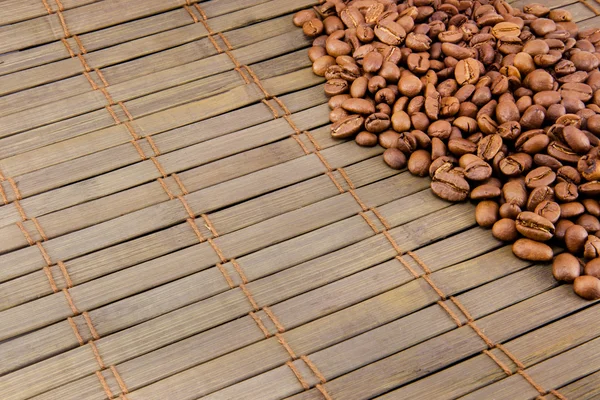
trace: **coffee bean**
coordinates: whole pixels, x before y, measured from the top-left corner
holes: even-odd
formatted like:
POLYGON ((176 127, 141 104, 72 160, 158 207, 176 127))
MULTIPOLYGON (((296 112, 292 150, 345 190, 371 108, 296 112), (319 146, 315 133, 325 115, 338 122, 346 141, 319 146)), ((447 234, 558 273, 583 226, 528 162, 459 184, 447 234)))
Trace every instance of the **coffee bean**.
POLYGON ((305 22, 302 27, 303 29, 304 34, 310 37, 315 37, 319 35, 323 32, 324 28, 324 26, 320 19, 314 18, 310 20, 305 22))
POLYGON ((436 172, 431 183, 431 190, 439 197, 446 200, 455 202, 458 201, 463 201, 467 198, 469 190, 469 185, 465 179, 458 175, 448 172, 436 172))
POLYGON ((548 167, 539 167, 529 172, 525 178, 525 182, 528 188, 532 189, 538 187, 543 186, 547 186, 553 183, 556 178, 556 173, 548 167))
POLYGON ((573 287, 576 294, 583 298, 587 300, 595 300, 600 299, 600 279, 595 277, 586 275, 587 276, 580 276, 575 279, 573 287))
POLYGON ((386 19, 380 21, 374 29, 375 34, 384 44, 396 46, 402 43, 406 36, 406 32, 403 27, 392 20, 386 19))
POLYGON ((545 218, 552 223, 556 223, 559 219, 561 215, 561 209, 558 203, 548 200, 544 200, 538 204, 535 209, 535 213, 545 218))
POLYGON ((517 215, 516 226, 517 231, 526 237, 538 241, 547 241, 553 237, 555 228, 553 224, 547 219, 535 213, 529 211, 525 211, 517 215))
POLYGON ((594 235, 589 235, 584 246, 583 254, 585 259, 594 259, 600 256, 600 238, 594 235))
POLYGON ((527 74, 523 82, 524 84, 535 92, 548 91, 553 89, 554 80, 550 74, 544 70, 537 69, 527 74))
POLYGON ((555 257, 552 266, 552 271, 553 275, 556 280, 570 283, 580 276, 581 272, 581 267, 579 261, 576 257, 571 254, 567 253, 561 253, 555 257))
POLYGON ((455 68, 455 76, 456 80, 460 85, 471 84, 476 83, 479 77, 479 67, 476 60, 472 58, 466 58, 460 61, 459 61, 455 68))
POLYGON ((588 232, 581 226, 576 224, 566 229, 564 237, 565 245, 570 252, 574 254, 581 254, 583 251, 585 243, 588 237, 588 232))
POLYGON ((351 115, 337 122, 331 126, 331 135, 335 138, 341 139, 349 137, 359 132, 363 126, 364 118, 357 115, 351 115))
POLYGON ((374 134, 366 131, 361 131, 363 132, 358 133, 355 139, 356 143, 362 146, 370 147, 374 146, 378 143, 378 139, 377 135, 374 134))
POLYGON ((572 183, 563 181, 556 184, 555 189, 556 198, 560 201, 565 202, 570 202, 576 200, 578 197, 578 190, 576 185, 572 183))
POLYGON ((489 200, 485 200, 478 203, 475 212, 475 218, 478 225, 482 227, 490 227, 495 224, 499 217, 498 215, 499 207, 498 203, 494 201, 489 200))
POLYGON ((600 278, 600 258, 596 258, 587 262, 584 269, 584 274, 598 278, 600 278))
POLYGON ((586 212, 596 217, 600 217, 600 205, 598 201, 594 199, 583 199, 582 202, 585 208, 586 212))
POLYGON ((492 229, 492 234, 496 239, 507 242, 512 242, 518 238, 518 233, 516 229, 515 222, 513 219, 506 218, 502 218, 493 224, 492 229))
POLYGON ((597 217, 593 215, 589 214, 583 214, 577 218, 576 223, 584 227, 589 234, 594 233, 600 230, 600 223, 597 217))
POLYGON ((428 174, 431 163, 431 154, 425 150, 420 149, 413 152, 410 157, 408 161, 408 168, 410 172, 414 175, 420 176, 422 177, 428 174))
POLYGON ((501 195, 501 188, 490 184, 483 184, 476 187, 471 191, 470 198, 473 200, 483 200, 496 198, 501 195))
POLYGON ((561 212, 561 216, 564 218, 571 218, 576 217, 584 213, 586 208, 580 202, 574 201, 572 202, 564 203, 560 204, 561 212))
POLYGON ((296 13, 293 18, 293 22, 297 27, 301 27, 307 22, 317 17, 315 12, 311 9, 306 9, 308 10, 302 10, 296 13))
POLYGON ((407 163, 406 155, 396 148, 389 148, 384 151, 383 156, 385 163, 389 166, 394 169, 401 169, 405 167, 407 163))
POLYGON ((399 135, 398 133, 391 130, 388 130, 378 135, 380 136, 378 136, 379 145, 385 148, 396 148, 397 146, 399 135))
POLYGON ((527 210, 534 211, 538 205, 544 201, 552 201, 554 198, 554 191, 551 187, 547 186, 542 186, 536 188, 532 190, 527 201, 527 210))
POLYGON ((375 113, 375 106, 370 101, 360 98, 351 98, 346 100, 342 103, 341 107, 351 113, 360 114, 371 114, 375 113))
POLYGON ((515 241, 512 247, 512 251, 518 258, 529 261, 541 262, 546 261, 551 261, 553 256, 553 252, 551 247, 543 243, 532 240, 527 238, 523 238, 515 241))
POLYGON ((347 81, 343 79, 331 79, 326 82, 324 90, 326 95, 331 97, 337 95, 342 94, 348 91, 349 85, 347 81))
POLYGON ((376 133, 380 133, 390 128, 391 123, 390 118, 387 114, 383 113, 374 113, 365 118, 364 125, 365 129, 369 132, 376 133))

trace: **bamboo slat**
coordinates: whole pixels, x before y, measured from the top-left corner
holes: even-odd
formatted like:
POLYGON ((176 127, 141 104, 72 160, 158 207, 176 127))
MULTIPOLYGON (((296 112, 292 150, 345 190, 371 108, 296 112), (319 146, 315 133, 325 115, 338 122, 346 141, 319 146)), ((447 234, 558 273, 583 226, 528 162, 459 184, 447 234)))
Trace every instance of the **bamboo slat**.
MULTIPOLYGON (((0 14, 0 25, 11 24, 17 22, 47 15, 48 11, 44 6, 43 2, 35 0, 4 0, 2 3, 3 11, 8 11, 0 14)), ((100 0, 62 0, 61 2, 64 10, 74 8, 99 1, 100 0)))

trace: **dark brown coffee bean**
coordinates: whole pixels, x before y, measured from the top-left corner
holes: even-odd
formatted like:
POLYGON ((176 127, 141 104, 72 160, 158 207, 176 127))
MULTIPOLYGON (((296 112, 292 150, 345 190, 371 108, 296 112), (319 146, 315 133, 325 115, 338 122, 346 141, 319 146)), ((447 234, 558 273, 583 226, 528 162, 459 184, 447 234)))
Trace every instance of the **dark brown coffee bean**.
POLYGON ((520 119, 520 123, 523 129, 536 129, 541 127, 546 117, 546 110, 543 106, 539 105, 530 105, 525 111, 520 119))
POLYGON ((556 184, 555 189, 556 198, 563 202, 570 202, 576 200, 578 197, 578 190, 576 185, 572 183, 563 181, 556 184))
POLYGON ((528 171, 531 167, 533 162, 531 156, 525 153, 516 153, 512 155, 507 157, 500 161, 499 168, 503 175, 510 176, 515 176, 519 175, 524 172, 528 171))
POLYGON ((556 280, 570 283, 580 276, 581 270, 581 266, 578 259, 574 256, 568 253, 561 253, 555 257, 552 267, 552 271, 553 275, 556 280))
POLYGON ((544 154, 536 154, 533 159, 534 163, 538 166, 546 166, 554 170, 557 170, 563 166, 558 160, 551 156, 544 154))
POLYGON ((473 200, 486 200, 496 198, 501 195, 501 188, 497 186, 490 184, 485 183, 478 186, 473 189, 470 194, 470 198, 473 200))
POLYGON ((584 246, 583 254, 585 259, 594 259, 600 257, 600 238, 593 235, 589 235, 584 246))
POLYGON ((366 131, 361 131, 363 132, 358 133, 356 137, 355 138, 356 143, 362 146, 368 147, 372 147, 376 145, 378 141, 378 137, 374 134, 366 131))
POLYGON ((587 276, 580 276, 575 279, 573 287, 576 294, 581 297, 587 300, 596 300, 600 298, 600 279, 595 277, 585 275, 587 276))
POLYGON ((379 133, 389 129, 390 125, 391 125, 390 118, 387 114, 381 113, 375 113, 370 115, 365 119, 364 124, 365 129, 370 132, 375 133, 379 133))
POLYGON ((563 166, 557 170, 557 180, 560 182, 566 182, 573 183, 577 186, 581 181, 581 176, 577 170, 573 167, 569 166, 563 166))
POLYGON ((476 60, 472 58, 465 58, 458 62, 455 68, 455 76, 456 80, 460 85, 471 84, 476 83, 479 77, 479 66, 476 60))
POLYGON ((551 261, 553 256, 553 252, 551 247, 543 243, 532 240, 525 238, 516 240, 512 247, 513 254, 515 254, 518 258, 529 261, 534 261, 538 262, 543 261, 551 261))
POLYGON ((524 84, 535 92, 547 91, 553 89, 554 80, 550 74, 544 70, 537 69, 527 74, 523 82, 524 84))
POLYGON ((503 204, 502 204, 499 211, 501 219, 502 218, 507 218, 512 220, 516 219, 517 215, 522 211, 520 207, 517 205, 513 203, 505 203, 503 204))
POLYGON ((573 222, 567 219, 559 219, 555 225, 555 235, 556 239, 563 241, 566 231, 569 227, 573 226, 574 224, 573 222))
POLYGON ((583 214, 577 218, 576 223, 584 227, 588 233, 592 234, 600 230, 600 223, 597 217, 590 214, 583 214))
POLYGON ((498 152, 502 148, 503 142, 502 137, 498 134, 495 134, 487 136, 480 140, 477 146, 477 156, 485 160, 489 160, 493 159, 498 152))
POLYGON ((517 215, 516 226, 517 231, 526 237, 538 241, 547 241, 553 237, 555 228, 553 224, 547 219, 533 212, 525 211, 517 215))
POLYGON ((410 172, 414 175, 420 176, 422 177, 428 174, 431 163, 431 155, 428 151, 420 149, 412 153, 408 161, 408 168, 410 172))
POLYGON ((502 101, 498 103, 495 111, 496 115, 496 121, 500 124, 510 121, 514 121, 519 120, 520 116, 519 110, 514 102, 506 101, 502 101))
POLYGON ((548 167, 538 167, 528 173, 525 180, 527 187, 531 189, 542 186, 548 186, 552 184, 556 178, 556 173, 548 167))
POLYGON ((600 156, 596 147, 596 150, 582 157, 578 160, 577 167, 578 172, 587 180, 592 181, 600 179, 600 156))
POLYGON ((571 163, 577 163, 580 157, 571 149, 568 146, 556 141, 552 141, 547 148, 547 153, 562 162, 571 163))
POLYGON ((351 115, 335 123, 331 127, 331 133, 332 137, 339 139, 346 138, 351 136, 359 132, 363 126, 364 122, 364 118, 358 115, 351 115))
POLYGON ((547 219, 552 223, 556 223, 559 219, 561 215, 561 209, 558 203, 552 202, 554 201, 544 200, 537 205, 534 211, 537 214, 547 219))
POLYGON ((548 201, 552 201, 554 198, 554 190, 548 186, 541 186, 533 189, 529 195, 527 203, 527 210, 531 211, 535 211, 536 207, 542 202, 547 200, 548 201))
POLYGON ((454 155, 459 157, 465 154, 470 153, 474 153, 477 149, 477 145, 469 140, 462 138, 458 138, 456 139, 452 139, 448 141, 448 150, 454 155))
POLYGON ((565 244, 570 253, 575 254, 582 254, 588 235, 587 231, 581 226, 576 224, 566 229, 564 237, 565 244))
POLYGON ((382 66, 384 60, 382 53, 376 52, 371 52, 366 55, 363 60, 363 68, 365 72, 371 72, 373 73, 378 71, 382 66))
POLYGON ((593 196, 595 197, 600 196, 600 181, 595 180, 595 181, 586 182, 578 187, 579 193, 586 196, 593 196))
POLYGON ((434 176, 431 184, 431 188, 434 194, 445 200, 456 202, 463 201, 467 198, 469 191, 469 185, 464 178, 456 174, 449 172, 437 171, 434 176))
POLYGON ((389 148, 384 151, 383 156, 384 162, 389 166, 394 169, 401 169, 405 167, 407 163, 406 155, 396 148, 389 148))
POLYGON ((596 258, 587 262, 584 269, 584 274, 598 278, 600 278, 600 258, 596 258))

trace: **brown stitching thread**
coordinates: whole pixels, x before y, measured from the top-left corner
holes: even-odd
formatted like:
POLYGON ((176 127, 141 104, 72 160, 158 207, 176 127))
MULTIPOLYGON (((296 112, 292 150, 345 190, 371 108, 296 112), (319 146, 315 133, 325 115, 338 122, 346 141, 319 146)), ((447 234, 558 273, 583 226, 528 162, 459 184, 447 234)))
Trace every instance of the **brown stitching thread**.
MULTIPOLYGON (((334 184, 340 193, 341 194, 345 193, 344 189, 342 187, 337 181, 331 172, 332 171, 327 171, 326 174, 334 184)), ((318 155, 320 153, 314 153, 318 155)))
MULTIPOLYGON (((125 105, 124 102, 121 101, 117 103, 122 109, 123 111, 126 115, 129 120, 129 121, 133 121, 134 118, 125 105)), ((108 85, 109 84, 105 85, 108 86, 108 85)))
POLYGON ((191 209, 189 205, 183 196, 177 196, 178 200, 179 199, 183 206, 186 212, 187 212, 191 219, 195 219, 195 215, 191 209))
POLYGON ((56 13, 58 17, 66 38, 70 37, 71 35, 67 27, 65 19, 61 11, 60 10, 56 12, 56 13))
POLYGON ((87 63, 87 62, 83 56, 84 55, 78 54, 76 55, 79 60, 84 68, 84 69, 86 72, 90 72, 91 70, 91 69, 87 63))
POLYGON ((275 96, 273 96, 273 100, 280 106, 286 115, 291 115, 291 112, 281 100, 275 96))
POLYGON ((165 178, 168 176, 164 170, 161 165, 158 161, 153 155, 150 159, 154 164, 157 169, 164 179, 165 178))
POLYGON ((316 387, 317 391, 318 389, 321 394, 322 394, 325 399, 326 400, 333 400, 331 396, 330 396, 326 390, 321 384, 317 384, 316 387))
POLYGON ((67 317, 67 319, 70 325, 73 330, 76 337, 81 347, 82 346, 85 344, 85 343, 82 338, 72 317, 67 317))
POLYGON ((106 394, 108 399, 112 399, 113 397, 113 395, 104 377, 100 371, 95 371, 95 373, 99 380, 106 394))
POLYGON ((115 124, 120 126, 121 122, 118 118, 116 114, 112 108, 111 105, 106 105, 105 107, 110 114, 113 118, 115 120, 115 124))
POLYGON ((194 232, 198 238, 200 243, 202 243, 206 240, 201 233, 199 229, 195 223, 195 219, 193 218, 188 218, 186 221, 190 224, 194 232))
POLYGON ((375 233, 375 234, 379 234, 380 233, 378 229, 377 228, 366 215, 364 212, 360 212, 359 214, 371 228, 375 233))
POLYGON ((105 96, 105 97, 109 104, 110 105, 114 105, 115 103, 114 101, 106 89, 107 88, 101 87, 97 89, 105 96))
POLYGON ((546 391, 533 380, 529 374, 528 374, 523 370, 520 369, 516 372, 519 374, 539 392, 542 396, 546 394, 546 391))
POLYGON ((51 259, 45 249, 40 242, 36 242, 36 244, 48 266, 52 265, 51 259))
POLYGON ((248 283, 248 280, 240 265, 238 264, 236 260, 232 258, 231 260, 230 260, 236 271, 239 275, 242 280, 243 283, 246 284, 248 283))
POLYGON ((42 0, 42 2, 46 10, 50 15, 53 14, 53 10, 52 10, 47 2, 47 0, 42 0))
POLYGON ((1 183, 2 183, 2 180, 0 180, 0 195, 2 198, 5 205, 7 205, 9 202, 6 194, 1 183))
POLYGON ((260 308, 247 288, 245 284, 241 283, 243 284, 238 285, 251 304, 254 310, 254 311, 258 311, 260 308))
POLYGON ((402 258, 403 257, 399 255, 395 257, 413 276, 414 278, 418 278, 421 276, 402 258))
POLYGON ((17 209, 17 210, 20 215, 23 222, 27 220, 27 217, 24 210, 19 201, 20 200, 14 200, 14 204, 17 209))
POLYGON ((15 181, 12 178, 8 177, 5 179, 8 181, 15 193, 17 201, 18 200, 22 200, 22 196, 15 181))
POLYGON ((21 222, 16 222, 16 224, 24 235, 29 245, 31 246, 35 244, 31 237, 27 231, 24 226, 21 222))
MULTIPOLYGON (((96 68, 94 70, 102 82, 105 87, 108 87, 109 85, 109 83, 108 83, 100 69, 96 68)), ((123 102, 118 102, 121 103, 123 102)))
POLYGON ((218 247, 211 238, 206 239, 213 248, 217 254, 220 259, 223 263, 227 262, 227 259, 218 247))
POLYGON ((130 142, 134 147, 138 153, 140 157, 143 161, 147 159, 147 158, 144 153, 143 150, 137 142, 137 141, 133 139, 130 142))
POLYGON ((42 268, 50 284, 53 293, 57 293, 59 290, 52 275, 51 271, 48 266, 45 266, 42 268))
POLYGON ((445 300, 446 298, 445 294, 437 287, 429 277, 428 275, 422 275, 421 278, 422 278, 427 282, 440 298, 445 300))
POLYGON ((298 359, 296 355, 284 338, 280 333, 276 333, 275 336, 280 344, 281 344, 288 353, 290 356, 292 360, 298 359))
POLYGON ((275 119, 279 118, 279 115, 276 109, 272 106, 269 103, 266 99, 262 99, 261 102, 265 104, 273 114, 275 119))
POLYGON ((74 37, 73 38, 77 44, 81 54, 86 54, 87 52, 87 51, 83 45, 83 44, 78 36, 76 34, 72 36, 74 37))
POLYGON ((201 216, 205 222, 205 227, 212 233, 214 237, 218 237, 219 235, 211 221, 209 220, 207 215, 205 214, 201 214, 201 216))
POLYGON ((227 38, 220 32, 218 34, 219 36, 223 41, 227 47, 229 51, 233 50, 233 48, 231 44, 227 38))
POLYGON ((151 136, 145 136, 146 141, 148 142, 152 149, 155 155, 155 156, 159 156, 161 153, 151 136))
POLYGON ((68 289, 64 288, 66 289, 62 289, 62 293, 63 292, 68 303, 74 315, 76 315, 80 314, 79 310, 77 309, 69 292, 68 289))
POLYGON ((219 270, 222 274, 230 287, 230 288, 234 288, 235 286, 231 278, 221 263, 217 263, 216 265, 219 270))
POLYGON ((322 150, 321 146, 318 144, 316 140, 309 131, 304 131, 304 133, 309 139, 317 151, 318 151, 322 150))
POLYGON ((255 83, 263 93, 265 98, 268 99, 272 97, 266 90, 260 81, 257 75, 246 65, 242 67, 245 68, 249 74, 253 79, 255 83))
POLYGON ((87 71, 84 71, 82 72, 84 76, 88 81, 90 84, 92 88, 92 90, 97 90, 98 88, 98 87, 93 80, 87 71))
POLYGON ((306 390, 310 389, 310 387, 307 382, 303 379, 300 373, 293 364, 292 361, 287 361, 286 364, 292 371, 304 389, 306 390))
POLYGON ((418 255, 410 251, 408 251, 407 254, 415 260, 420 267, 424 270, 426 274, 431 274, 432 272, 422 260, 418 255))
POLYGON ((254 312, 250 312, 249 314, 256 323, 267 339, 268 338, 272 336, 266 328, 259 316, 255 313, 254 312))
POLYGON ((62 273, 65 279, 67 286, 67 288, 71 288, 73 287, 73 283, 68 272, 66 268, 66 266, 62 261, 58 261, 57 264, 61 270, 62 273))
POLYGON ((360 199, 353 189, 349 189, 348 191, 356 201, 364 212, 369 210, 369 209, 360 199))
POLYGON ((590 4, 585 0, 579 0, 579 2, 580 2, 590 10, 597 16, 600 15, 600 11, 597 10, 594 6, 590 4))
POLYGON ((298 128, 290 117, 289 115, 285 114, 283 117, 297 134, 301 134, 302 133, 300 129, 298 128))
POLYGON ((101 339, 100 338, 100 336, 95 328, 87 311, 85 311, 81 314, 84 318, 92 336, 95 340, 101 339))
POLYGON ((75 57, 75 53, 72 50, 68 42, 65 38, 62 38, 60 39, 63 44, 66 48, 71 58, 73 58, 75 57))
POLYGON ((326 382, 326 378, 325 377, 320 371, 317 367, 307 356, 303 355, 301 358, 309 367, 311 370, 319 380, 322 384, 326 382))
POLYGON ((349 187, 354 190, 356 188, 352 181, 351 181, 345 170, 341 167, 337 169, 338 171, 345 180, 349 187))
POLYGON ((126 385, 125 385, 124 381, 118 372, 115 366, 113 364, 109 367, 115 377, 123 395, 127 394, 129 392, 126 385))
POLYGON ((269 307, 264 305, 263 309, 264 311, 267 315, 272 321, 276 327, 279 333, 281 333, 285 332, 285 328, 276 317, 269 307))
POLYGON ((127 129, 128 131, 135 141, 139 140, 140 138, 140 137, 135 131, 128 121, 124 121, 123 124, 127 129))
POLYGON ((162 178, 157 178, 157 180, 160 184, 165 192, 166 192, 170 199, 171 200, 175 199, 175 198, 172 194, 168 188, 166 184, 162 178))
POLYGON ((47 241, 48 239, 44 231, 40 225, 37 219, 38 218, 32 217, 31 220, 34 224, 41 237, 43 241, 47 241))
POLYGON ((403 254, 403 252, 400 248, 399 246, 393 238, 389 233, 389 232, 385 230, 381 232, 387 239, 390 243, 394 249, 398 254, 403 254))
POLYGON ((191 17, 193 19, 194 23, 198 23, 199 22, 198 18, 194 15, 188 5, 184 5, 183 7, 188 13, 191 17))
POLYGON ((172 173, 171 175, 175 181, 178 185, 183 194, 185 195, 189 194, 189 193, 176 173, 172 173))
POLYGON ((567 398, 561 394, 556 390, 550 390, 549 393, 553 394, 553 395, 561 400, 567 400, 567 398))
POLYGON ((198 10, 201 16, 204 20, 206 20, 208 19, 207 16, 201 8, 197 3, 194 3, 195 8, 198 10))
POLYGON ((441 306, 447 313, 455 323, 458 327, 459 327, 463 326, 460 320, 456 314, 442 301, 438 301, 437 304, 441 306))
POLYGON ((501 344, 496 344, 495 348, 496 347, 506 354, 513 363, 515 363, 519 369, 525 369, 525 365, 520 362, 512 353, 501 344))
POLYGON ((88 343, 90 344, 90 348, 91 347, 97 362, 99 365, 101 370, 105 369, 106 368, 103 362, 99 352, 93 340, 90 340, 88 343))
POLYGON ((329 163, 326 161, 322 154, 318 151, 315 152, 315 153, 326 168, 330 173, 333 170, 329 163))
POLYGON ((510 369, 488 350, 483 350, 484 355, 485 354, 493 360, 504 372, 507 376, 511 376, 512 375, 512 371, 510 369))
POLYGON ((376 216, 380 221, 385 228, 386 230, 390 230, 392 227, 387 221, 380 213, 376 208, 377 207, 371 207, 371 209, 370 209, 376 216))
POLYGON ((64 7, 61 2, 60 0, 55 0, 56 3, 59 9, 59 11, 64 11, 64 7))
POLYGON ((298 135, 291 135, 291 136, 299 145, 307 156, 310 152, 308 149, 300 139, 298 135))

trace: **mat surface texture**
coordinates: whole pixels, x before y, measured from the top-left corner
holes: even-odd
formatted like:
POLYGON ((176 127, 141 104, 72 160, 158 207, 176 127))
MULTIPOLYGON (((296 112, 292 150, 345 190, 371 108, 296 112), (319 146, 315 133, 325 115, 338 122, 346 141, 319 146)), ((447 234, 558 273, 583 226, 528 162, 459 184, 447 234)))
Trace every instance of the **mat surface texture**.
MULTIPOLYGON (((313 74, 307 52, 312 42, 292 22, 294 12, 320 4, 317 0, 0 0, 0 400, 95 400, 292 399, 296 400, 411 399, 600 399, 600 304, 583 300, 553 279, 549 265, 523 261, 476 224, 472 203, 451 204, 432 195, 428 180, 386 167, 380 146, 368 148, 330 137, 328 100, 323 91, 323 79, 313 74)), ((600 4, 594 0, 548 0, 546 6, 569 10, 580 27, 600 27, 600 4)))

